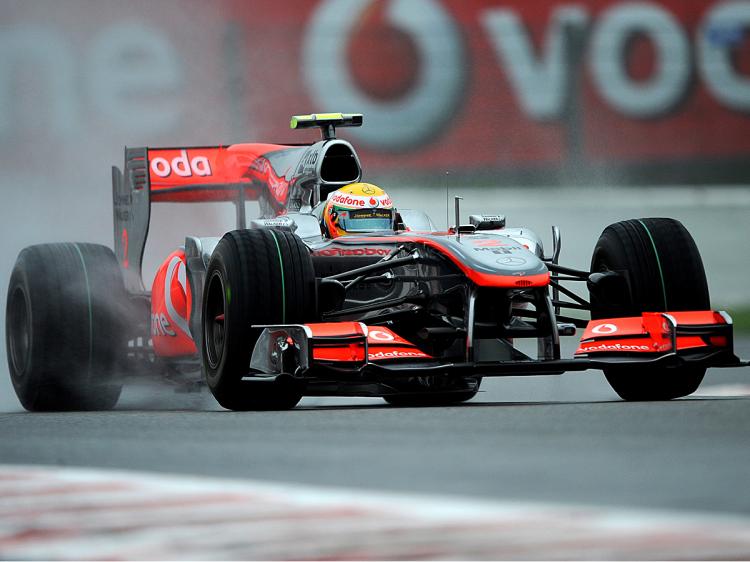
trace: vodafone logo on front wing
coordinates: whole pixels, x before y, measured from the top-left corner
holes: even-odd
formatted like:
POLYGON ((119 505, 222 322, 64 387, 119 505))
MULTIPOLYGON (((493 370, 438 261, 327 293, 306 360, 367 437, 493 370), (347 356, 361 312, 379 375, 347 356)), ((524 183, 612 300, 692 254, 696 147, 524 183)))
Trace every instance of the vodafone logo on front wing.
POLYGON ((212 175, 212 169, 209 159, 204 155, 198 155, 190 156, 187 150, 182 149, 177 156, 171 159, 159 156, 155 157, 150 160, 150 169, 152 173, 161 178, 166 178, 173 174, 182 177, 190 177, 197 176, 204 177, 212 175))
POLYGON ((385 342, 390 342, 395 341, 395 336, 388 332, 374 329, 370 328, 368 332, 368 338, 376 341, 385 342))
POLYGON ((368 354, 368 360, 389 359, 412 358, 429 358, 428 355, 418 350, 412 351, 393 350, 389 351, 380 351, 368 354))
POLYGON ((613 344, 599 343, 601 344, 586 345, 582 345, 580 351, 586 353, 600 351, 653 351, 648 345, 639 345, 635 344, 631 345, 618 343, 613 344))

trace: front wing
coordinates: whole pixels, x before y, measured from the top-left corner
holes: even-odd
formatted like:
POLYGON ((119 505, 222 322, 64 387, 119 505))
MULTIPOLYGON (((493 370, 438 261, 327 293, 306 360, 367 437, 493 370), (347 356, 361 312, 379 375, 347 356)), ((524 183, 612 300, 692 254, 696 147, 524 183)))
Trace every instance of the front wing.
POLYGON ((346 383, 359 387, 355 394, 363 394, 362 388, 369 387, 368 395, 387 395, 392 384, 414 377, 432 377, 450 380, 471 377, 545 375, 592 369, 632 368, 725 367, 748 366, 750 362, 740 360, 733 352, 732 320, 726 312, 698 311, 694 312, 646 313, 638 317, 593 320, 589 323, 573 358, 548 360, 527 359, 489 362, 460 361, 446 362, 432 357, 386 327, 378 326, 371 327, 359 322, 343 322, 296 325, 277 325, 255 326, 263 331, 253 350, 250 373, 243 380, 258 382, 273 382, 280 378, 295 379, 302 383, 335 384, 339 394, 347 394, 346 383))

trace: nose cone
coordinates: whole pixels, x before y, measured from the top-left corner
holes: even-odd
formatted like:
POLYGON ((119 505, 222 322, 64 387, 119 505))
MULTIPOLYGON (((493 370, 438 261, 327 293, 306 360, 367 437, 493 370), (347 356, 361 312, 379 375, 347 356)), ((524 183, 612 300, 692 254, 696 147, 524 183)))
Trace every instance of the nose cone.
POLYGON ((511 238, 506 236, 473 234, 461 237, 458 242, 467 261, 467 265, 479 271, 510 276, 524 276, 542 274, 548 271, 546 266, 541 259, 528 249, 511 238))

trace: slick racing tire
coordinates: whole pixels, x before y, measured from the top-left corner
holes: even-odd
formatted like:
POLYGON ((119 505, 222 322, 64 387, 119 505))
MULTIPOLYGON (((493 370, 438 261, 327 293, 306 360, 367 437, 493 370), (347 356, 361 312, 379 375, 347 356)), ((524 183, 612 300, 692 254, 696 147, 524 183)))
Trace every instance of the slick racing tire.
POLYGON ((315 275, 309 251, 300 238, 289 232, 272 229, 235 230, 225 234, 214 251, 207 270, 203 299, 202 324, 202 360, 205 379, 209 388, 220 405, 229 410, 279 410, 293 408, 301 398, 301 388, 292 381, 269 383, 242 379, 247 376, 253 349, 262 330, 251 326, 273 324, 298 324, 314 320, 316 311, 316 296, 315 275))
POLYGON ((107 410, 116 406, 122 386, 116 379, 121 360, 127 347, 125 318, 127 314, 128 300, 119 265, 111 249, 100 245, 79 243, 40 244, 25 248, 19 255, 11 276, 8 292, 6 312, 6 336, 7 356, 12 384, 23 407, 30 411, 107 410))
MULTIPOLYGON (((592 272, 613 271, 623 273, 628 281, 622 287, 628 294, 615 295, 611 302, 603 302, 591 293, 591 319, 631 316, 638 316, 643 312, 706 310, 710 308, 709 294, 702 260, 693 238, 679 221, 666 218, 648 218, 618 222, 607 227, 600 236, 593 253, 591 268, 592 272)), ((631 367, 626 369, 604 369, 607 380, 618 395, 625 400, 637 401, 654 400, 668 400, 689 395, 696 391, 707 369, 694 367, 666 368, 631 367)))

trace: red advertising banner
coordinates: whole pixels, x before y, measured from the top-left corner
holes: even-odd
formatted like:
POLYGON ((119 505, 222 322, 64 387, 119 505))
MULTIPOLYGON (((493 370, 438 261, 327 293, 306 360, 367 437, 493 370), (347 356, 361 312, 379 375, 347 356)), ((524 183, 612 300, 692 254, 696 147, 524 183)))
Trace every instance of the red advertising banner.
POLYGON ((6 0, 0 36, 0 164, 7 175, 26 174, 85 183, 94 164, 106 182, 106 165, 120 160, 122 146, 158 146, 225 145, 242 142, 304 142, 316 138, 316 131, 289 131, 291 114, 333 111, 365 113, 364 127, 340 132, 357 144, 366 174, 460 172, 537 174, 540 181, 594 178, 608 170, 645 171, 667 181, 707 181, 750 181, 750 6, 749 0, 578 0, 295 0, 223 0, 211 4, 197 0, 67 2, 6 0))
POLYGON ((304 2, 236 1, 232 7, 246 34, 246 73, 253 132, 263 138, 288 138, 283 128, 290 113, 314 111, 358 111, 365 114, 365 127, 350 134, 357 142, 367 170, 461 170, 542 168, 671 165, 682 162, 750 162, 750 2, 664 0, 659 2, 591 0, 585 2, 504 0, 325 0, 304 2))

